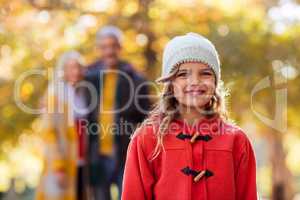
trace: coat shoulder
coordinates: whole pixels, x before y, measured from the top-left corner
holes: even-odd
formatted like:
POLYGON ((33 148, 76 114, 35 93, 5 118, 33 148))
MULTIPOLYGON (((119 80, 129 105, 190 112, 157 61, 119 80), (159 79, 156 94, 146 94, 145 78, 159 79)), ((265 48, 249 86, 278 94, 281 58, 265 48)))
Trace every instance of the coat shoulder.
POLYGON ((143 149, 144 153, 148 156, 150 157, 151 153, 152 154, 156 144, 156 133, 158 129, 158 127, 154 125, 150 124, 144 124, 137 128, 132 137, 131 139, 134 144, 135 142, 137 146, 143 149))
POLYGON ((238 126, 238 125, 228 122, 224 122, 223 129, 224 133, 232 136, 234 140, 234 144, 235 148, 240 150, 244 148, 246 146, 250 144, 251 144, 251 142, 245 130, 238 126))
POLYGON ((132 137, 132 139, 135 139, 140 142, 146 143, 150 143, 155 142, 156 138, 156 133, 158 129, 158 127, 154 125, 150 124, 144 124, 137 128, 132 137))

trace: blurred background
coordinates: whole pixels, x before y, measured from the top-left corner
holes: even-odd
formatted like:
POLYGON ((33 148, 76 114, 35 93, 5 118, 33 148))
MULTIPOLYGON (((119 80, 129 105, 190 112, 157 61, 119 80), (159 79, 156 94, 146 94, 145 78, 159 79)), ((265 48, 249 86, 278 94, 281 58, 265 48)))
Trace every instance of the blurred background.
MULTIPOLYGON (((31 69, 46 69, 53 68, 59 55, 67 50, 76 49, 83 55, 88 64, 98 56, 94 45, 96 32, 102 25, 115 24, 124 31, 124 40, 122 57, 130 61, 139 72, 143 73, 149 80, 153 80, 160 74, 161 54, 164 46, 171 37, 191 31, 200 33, 208 37, 216 46, 221 56, 222 68, 222 78, 230 92, 228 99, 228 107, 231 118, 247 132, 255 148, 258 169, 257 176, 259 193, 262 199, 300 200, 300 104, 299 79, 300 61, 300 1, 292 0, 84 0, 0 0, 0 195, 0 199, 33 199, 42 169, 41 149, 42 145, 36 130, 39 123, 38 115, 24 113, 16 104, 14 97, 15 82, 21 74, 31 69), (271 83, 263 89, 255 89, 267 76, 271 83), (278 128, 273 116, 282 116, 283 126, 278 128), (284 92, 286 98, 276 99, 279 90, 284 92), (278 104, 281 108, 278 114, 278 104)), ((46 76, 32 76, 22 82, 20 93, 23 103, 36 108, 46 88, 48 80, 46 76)))

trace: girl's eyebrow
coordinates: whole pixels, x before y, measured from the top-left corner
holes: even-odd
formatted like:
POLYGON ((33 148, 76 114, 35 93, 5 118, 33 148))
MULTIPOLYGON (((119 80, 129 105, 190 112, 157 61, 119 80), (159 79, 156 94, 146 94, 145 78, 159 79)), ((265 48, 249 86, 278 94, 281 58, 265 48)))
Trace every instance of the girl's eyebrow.
POLYGON ((179 69, 178 72, 187 71, 189 70, 186 69, 179 69))
POLYGON ((202 69, 200 70, 202 71, 211 71, 213 70, 209 67, 202 69))

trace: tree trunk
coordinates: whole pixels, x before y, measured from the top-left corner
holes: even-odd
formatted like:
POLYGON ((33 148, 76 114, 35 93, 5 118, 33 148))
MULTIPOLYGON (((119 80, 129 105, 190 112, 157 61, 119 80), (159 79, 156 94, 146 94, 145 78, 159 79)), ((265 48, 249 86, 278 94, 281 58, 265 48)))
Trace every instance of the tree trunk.
POLYGON ((271 199, 274 200, 292 200, 293 196, 292 181, 292 176, 289 170, 286 165, 285 158, 286 160, 286 154, 284 150, 283 143, 283 134, 275 131, 270 131, 267 137, 267 138, 269 142, 270 162, 271 162, 272 174, 272 190, 271 199))
POLYGON ((139 0, 139 10, 137 16, 139 16, 138 21, 139 26, 138 30, 147 36, 148 41, 145 48, 143 53, 146 59, 146 68, 147 74, 150 79, 154 79, 155 75, 156 54, 156 53, 152 48, 153 43, 156 39, 155 35, 152 31, 150 27, 150 20, 148 16, 149 7, 152 0, 139 0))

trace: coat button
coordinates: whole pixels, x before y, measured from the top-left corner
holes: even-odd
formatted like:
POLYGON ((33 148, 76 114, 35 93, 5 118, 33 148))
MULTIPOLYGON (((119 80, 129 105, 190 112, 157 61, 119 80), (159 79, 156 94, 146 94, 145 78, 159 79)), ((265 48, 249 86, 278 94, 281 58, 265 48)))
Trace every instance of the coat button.
POLYGON ((200 135, 197 131, 192 137, 190 140, 191 143, 194 143, 199 135, 200 135))
POLYGON ((193 180, 195 181, 193 182, 197 182, 205 175, 206 171, 204 170, 202 171, 196 176, 195 176, 193 180))

